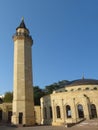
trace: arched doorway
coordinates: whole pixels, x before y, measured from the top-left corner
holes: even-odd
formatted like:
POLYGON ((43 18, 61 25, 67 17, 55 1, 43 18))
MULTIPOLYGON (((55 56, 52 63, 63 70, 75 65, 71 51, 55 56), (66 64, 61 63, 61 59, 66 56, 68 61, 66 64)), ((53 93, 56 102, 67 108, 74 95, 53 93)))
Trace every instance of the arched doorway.
POLYGON ((1 108, 0 111, 0 121, 2 121, 2 113, 3 113, 1 108))
POLYGON ((66 112, 67 118, 71 118, 72 117, 71 112, 71 108, 68 104, 66 107, 66 112))
POLYGON ((11 123, 12 111, 8 111, 8 122, 11 123))
POLYGON ((80 118, 84 118, 84 115, 83 106, 80 104, 79 103, 77 107, 78 111, 78 117, 80 118))
POLYGON ((91 118, 97 118, 97 113, 95 104, 91 104, 90 106, 91 110, 91 118))

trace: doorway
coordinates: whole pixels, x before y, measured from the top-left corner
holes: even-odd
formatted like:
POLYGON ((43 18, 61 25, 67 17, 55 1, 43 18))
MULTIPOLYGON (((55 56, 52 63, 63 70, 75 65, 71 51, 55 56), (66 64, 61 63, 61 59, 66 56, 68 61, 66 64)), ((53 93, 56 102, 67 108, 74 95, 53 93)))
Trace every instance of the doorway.
POLYGON ((19 124, 22 124, 23 122, 23 113, 21 111, 19 114, 19 124))
POLYGON ((12 111, 8 111, 8 122, 11 123, 11 121, 12 111))

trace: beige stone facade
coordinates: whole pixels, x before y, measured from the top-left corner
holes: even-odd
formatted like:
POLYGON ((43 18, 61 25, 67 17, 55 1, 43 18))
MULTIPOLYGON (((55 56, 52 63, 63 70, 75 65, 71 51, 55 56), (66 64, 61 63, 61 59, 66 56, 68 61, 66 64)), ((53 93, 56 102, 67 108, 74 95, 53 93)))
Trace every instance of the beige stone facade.
MULTIPOLYGON (((0 105, 0 122, 9 123, 11 123, 12 111, 12 103, 3 103, 1 104, 0 105)), ((35 121, 35 125, 36 124, 40 125, 41 121, 41 117, 40 106, 34 106, 35 118, 34 117, 35 121)))
POLYGON ((41 107, 39 106, 34 106, 34 111, 35 115, 34 113, 35 117, 35 125, 40 125, 41 123, 41 107))
MULTIPOLYGON (((60 89, 55 91, 50 95, 45 96, 41 98, 41 113, 42 117, 41 124, 61 125, 65 125, 66 124, 71 123, 71 124, 80 122, 82 120, 87 119, 98 118, 98 80, 97 83, 92 83, 92 81, 88 80, 88 83, 85 83, 85 79, 82 84, 79 85, 79 80, 78 83, 75 85, 69 85, 60 89)), ((81 80, 80 81, 81 83, 81 80)))
POLYGON ((14 47, 14 86, 13 97, 13 101, 12 124, 19 125, 17 124, 28 125, 33 125, 35 124, 34 109, 33 89, 32 84, 33 84, 32 81, 32 48, 33 41, 30 35, 29 36, 29 31, 26 27, 23 19, 18 28, 16 28, 16 32, 14 36, 13 35, 14 47))
POLYGON ((6 122, 10 123, 11 122, 12 110, 12 103, 4 103, 0 104, 0 122, 6 122))
MULTIPOLYGON (((98 82, 92 84, 92 81, 87 81, 90 83, 86 85, 84 80, 83 83, 79 85, 80 84, 73 85, 69 85, 62 88, 54 91, 52 94, 45 96, 41 98, 41 106, 34 106, 34 108, 35 124, 41 125, 39 124, 46 125, 63 125, 77 123, 85 119, 87 119, 98 118, 98 82)), ((0 112, 2 109, 2 118, 0 113, 0 120, 4 121, 5 122, 10 122, 11 118, 12 104, 4 103, 2 104, 0 104, 0 112)))

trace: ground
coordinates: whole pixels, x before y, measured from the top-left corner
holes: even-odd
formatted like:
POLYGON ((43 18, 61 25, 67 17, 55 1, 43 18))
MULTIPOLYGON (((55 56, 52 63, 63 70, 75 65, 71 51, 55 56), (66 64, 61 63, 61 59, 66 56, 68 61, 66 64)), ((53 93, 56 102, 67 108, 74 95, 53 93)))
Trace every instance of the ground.
POLYGON ((71 127, 66 128, 65 126, 41 126, 27 127, 20 127, 22 126, 16 127, 12 127, 9 125, 4 125, 4 124, 0 126, 0 130, 98 130, 98 119, 94 119, 96 120, 90 120, 82 122, 81 123, 71 127))

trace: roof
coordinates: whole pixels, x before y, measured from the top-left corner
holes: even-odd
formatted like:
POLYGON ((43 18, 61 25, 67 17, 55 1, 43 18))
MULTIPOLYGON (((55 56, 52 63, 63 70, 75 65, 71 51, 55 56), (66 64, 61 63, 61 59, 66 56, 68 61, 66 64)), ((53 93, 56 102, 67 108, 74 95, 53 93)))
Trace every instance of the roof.
POLYGON ((66 84, 67 87, 70 86, 68 87, 72 86, 85 85, 98 85, 98 80, 94 79, 77 79, 79 80, 75 80, 68 82, 67 86, 66 84))
POLYGON ((17 30, 19 28, 23 28, 28 30, 26 27, 24 20, 24 18, 22 18, 22 20, 20 24, 16 29, 17 30))

